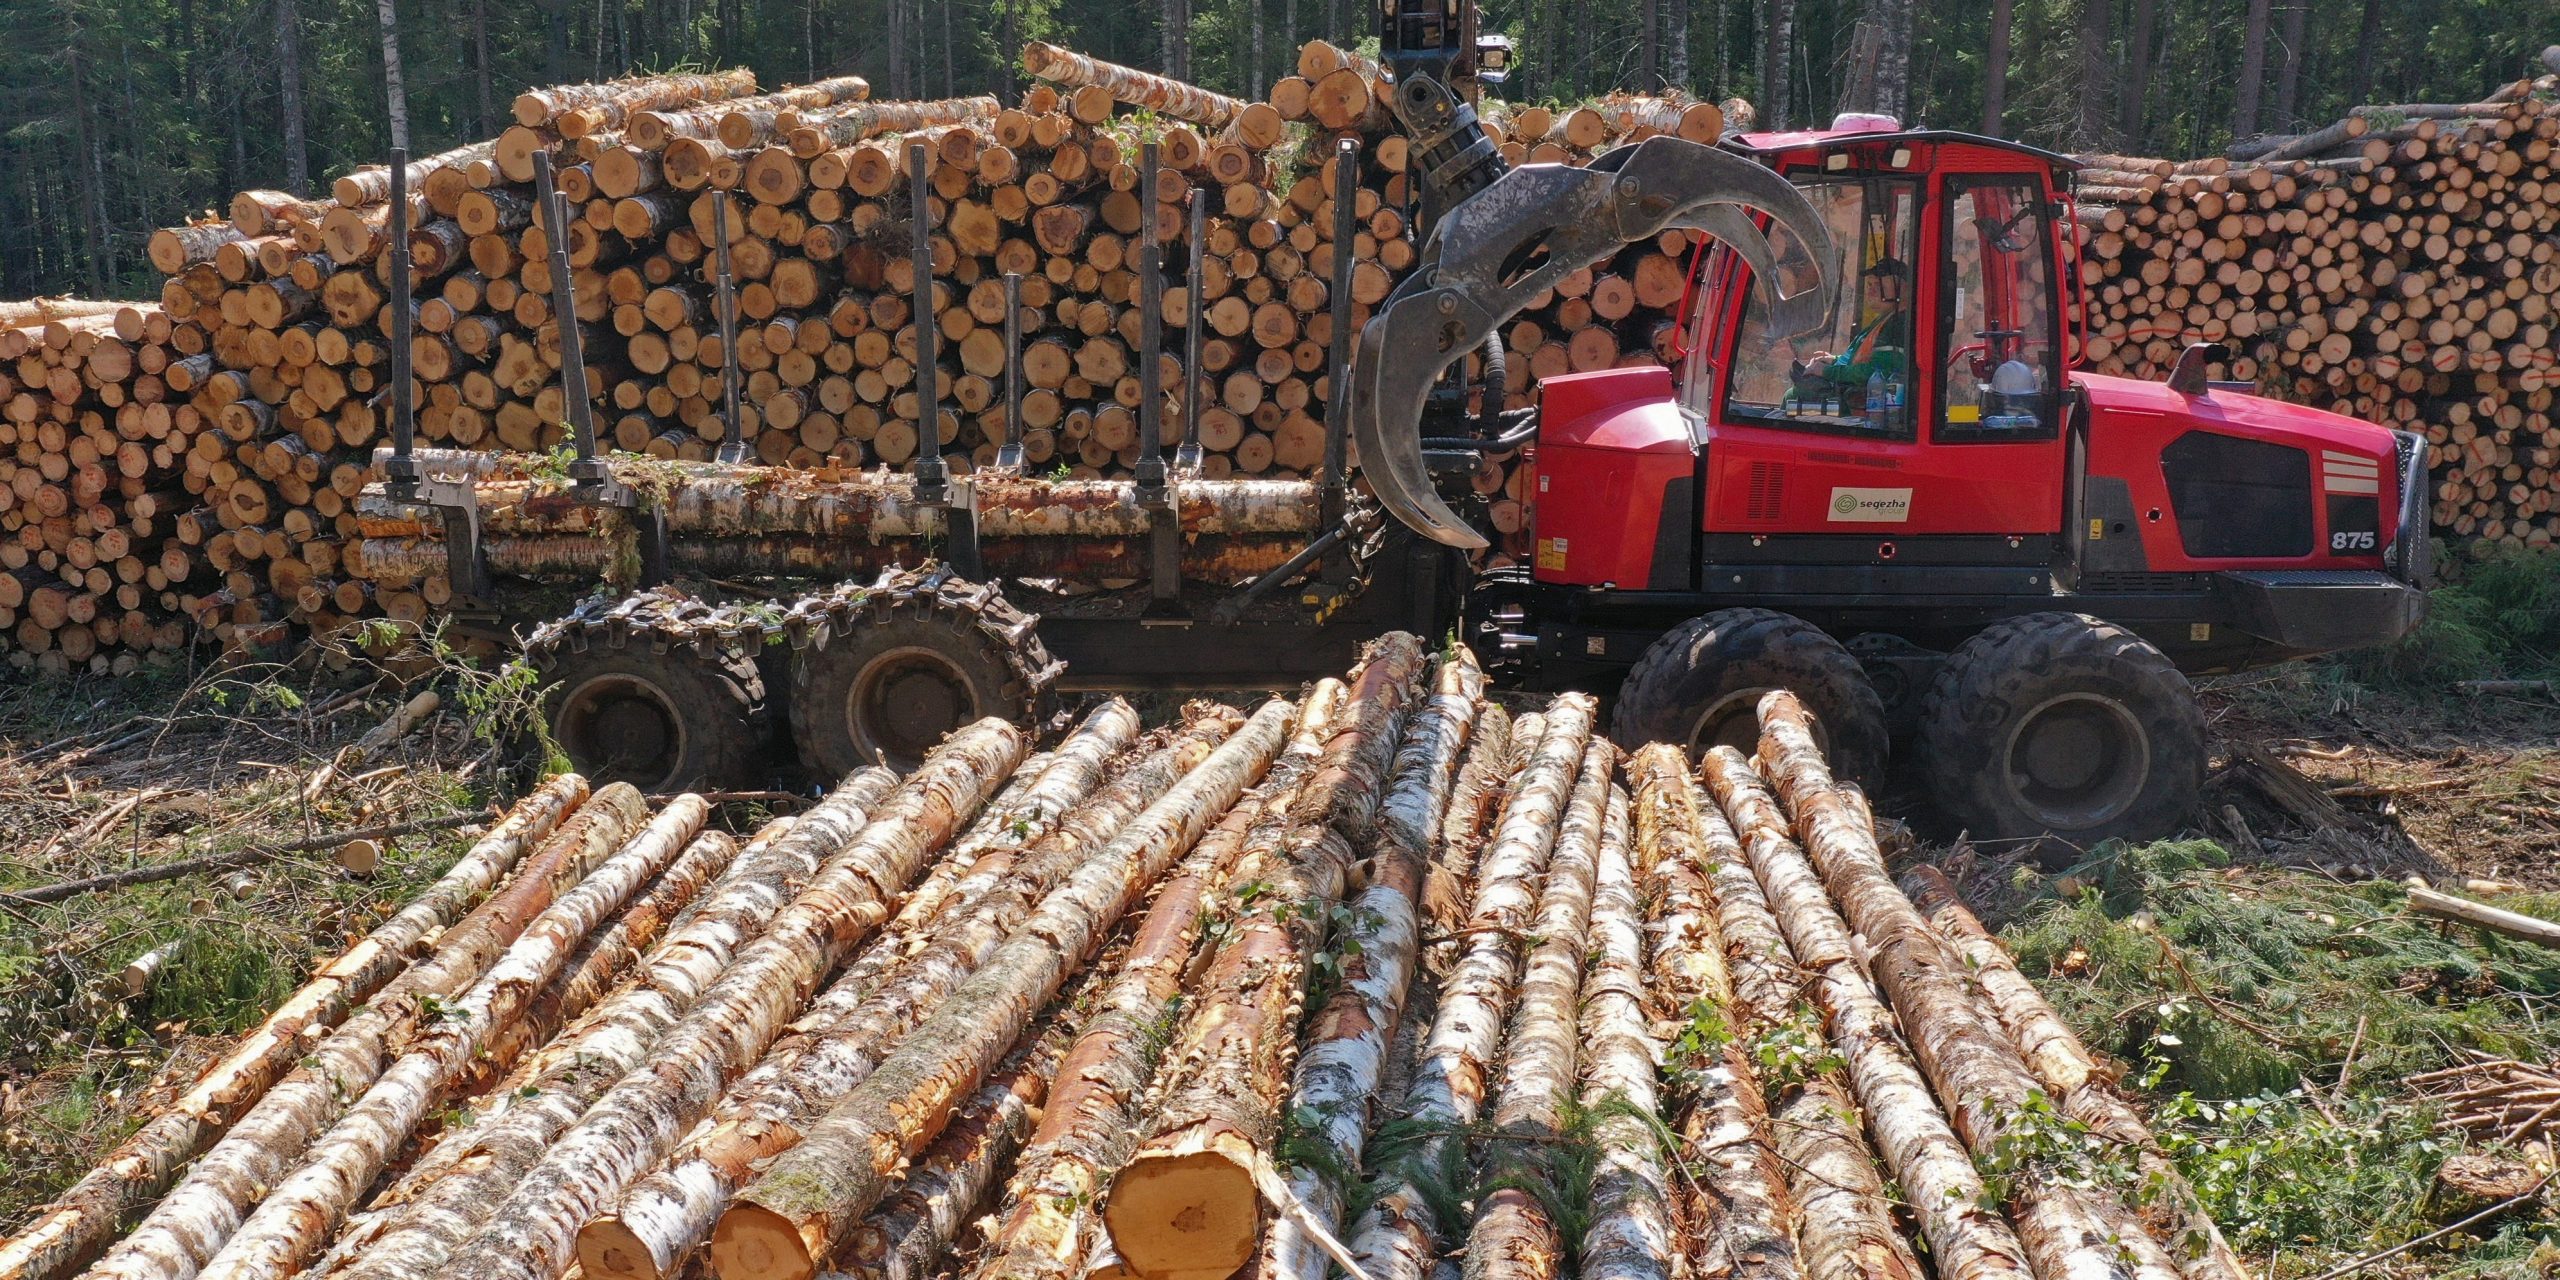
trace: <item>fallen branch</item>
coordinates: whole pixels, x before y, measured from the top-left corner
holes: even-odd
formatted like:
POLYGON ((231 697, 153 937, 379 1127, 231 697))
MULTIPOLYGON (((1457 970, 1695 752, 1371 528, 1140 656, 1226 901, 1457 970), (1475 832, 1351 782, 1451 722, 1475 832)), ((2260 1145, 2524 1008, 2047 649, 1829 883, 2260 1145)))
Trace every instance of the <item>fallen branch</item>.
POLYGON ((2560 923, 2478 903, 2431 889, 2413 886, 2407 890, 2412 909, 2422 914, 2467 925, 2504 936, 2560 950, 2560 923))
POLYGON ((428 831, 450 829, 494 818, 490 810, 472 810, 405 822, 342 831, 277 845, 256 846, 60 882, 22 891, 0 891, 0 896, 24 903, 52 903, 83 894, 255 866, 295 853, 337 848, 355 840, 376 840, 428 831))

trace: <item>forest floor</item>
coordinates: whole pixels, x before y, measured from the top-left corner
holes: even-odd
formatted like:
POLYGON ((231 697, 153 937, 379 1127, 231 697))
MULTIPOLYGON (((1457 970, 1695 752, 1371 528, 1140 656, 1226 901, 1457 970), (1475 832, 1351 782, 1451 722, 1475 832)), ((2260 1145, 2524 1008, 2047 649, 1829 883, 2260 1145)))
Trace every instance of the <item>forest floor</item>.
MULTIPOLYGON (((2560 696, 2459 693, 2460 678, 2559 674, 2560 572, 2550 573, 2552 612, 2494 631, 2494 662, 2446 660, 2456 644, 2438 633, 2377 656, 2292 666, 2204 683, 2216 759, 2205 828, 2193 839, 2096 851, 2069 871, 2043 872, 2014 854, 1926 845, 2091 1045, 2126 1064, 2126 1081, 2236 1247, 2273 1280, 2306 1280, 2352 1259, 2420 1239, 2481 1208, 2439 1182, 2449 1158, 2486 1151, 2549 1174, 2560 1121, 2485 1145, 2442 1127, 2447 1105, 2403 1079, 2484 1057, 2560 1066, 2560 954, 2413 916, 2400 877, 2414 872, 2477 890, 2502 881, 2497 905, 2560 919, 2560 696), (2327 831, 2265 802, 2267 761, 2334 800, 2346 822, 2327 831)), ((504 750, 531 694, 523 679, 448 662, 436 671, 446 706, 404 737, 315 791, 307 781, 419 689, 388 672, 270 669, 0 685, 0 1232, 60 1190, 306 976, 443 870, 521 776, 504 750), (247 865, 35 903, 22 895, 68 879, 225 853, 247 865), (381 841, 381 865, 361 875, 341 863, 339 833, 402 824, 433 827, 381 841)), ((2380 1276, 2560 1277, 2560 1182, 2373 1268, 2380 1276)), ((739 804, 728 825, 753 826, 762 811, 739 804)))

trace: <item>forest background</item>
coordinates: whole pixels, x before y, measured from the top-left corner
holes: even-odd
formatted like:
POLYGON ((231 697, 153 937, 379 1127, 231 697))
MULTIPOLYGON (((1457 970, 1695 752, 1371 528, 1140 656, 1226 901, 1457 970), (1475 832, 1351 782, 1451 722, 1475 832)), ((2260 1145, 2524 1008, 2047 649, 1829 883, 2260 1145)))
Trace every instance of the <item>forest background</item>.
MULTIPOLYGON (((1242 96, 1258 96, 1308 38, 1374 43, 1366 6, 1350 0, 8 0, 0 5, 0 295, 149 296, 156 283, 142 252, 147 233, 253 186, 308 192, 401 142, 423 153, 496 134, 521 88, 649 71, 747 65, 769 86, 852 72, 872 79, 875 98, 938 97, 1018 89, 1021 43, 1040 38, 1242 96)), ((1514 102, 1570 102, 1620 88, 1751 99, 1767 124, 1821 122, 1840 109, 1883 110, 1918 125, 1979 130, 2065 150, 2176 156, 2214 154, 2238 137, 2310 127, 2364 103, 2472 101, 2519 75, 2560 30, 2560 0, 1525 0, 1484 0, 1484 25, 1517 41, 1521 66, 1501 93, 1514 102)))

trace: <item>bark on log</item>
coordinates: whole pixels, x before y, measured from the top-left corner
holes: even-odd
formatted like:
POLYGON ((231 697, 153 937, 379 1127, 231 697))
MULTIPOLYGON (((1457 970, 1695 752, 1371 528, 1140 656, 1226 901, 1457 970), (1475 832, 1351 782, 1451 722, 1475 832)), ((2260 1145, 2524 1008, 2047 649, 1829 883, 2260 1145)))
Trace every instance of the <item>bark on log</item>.
POLYGON ((2411 908, 2421 914, 2548 947, 2560 948, 2560 923, 2482 904, 2424 887, 2412 886, 2407 890, 2411 908))
POLYGON ((2187 1280, 2247 1280, 2248 1271, 2211 1219, 2189 1182, 2160 1148, 2156 1137, 2135 1109, 2113 1088, 2116 1073, 2106 1069, 2021 971, 2010 954, 1963 903, 1952 881, 1934 867, 1920 866, 1905 875, 1903 885, 1941 937, 1966 962, 1970 974, 2039 1083, 2062 1103, 2065 1114, 2134 1149, 2145 1186, 2136 1203, 2150 1228, 2170 1250, 2187 1280))
POLYGON ((806 1277, 843 1242, 852 1225, 881 1202, 895 1169, 939 1131, 956 1099, 982 1082, 1038 1008, 1054 997, 1071 971, 1089 962, 1105 933, 1156 878, 1264 771, 1280 746, 1291 709, 1276 701, 1257 712, 1238 733, 1052 893, 1024 926, 868 1079, 743 1192, 714 1229, 712 1268, 724 1280, 771 1275, 806 1277))
POLYGON ((1586 1055, 1580 1102, 1595 1118, 1591 1136, 1599 1151, 1592 1176, 1590 1218, 1580 1244, 1578 1275, 1585 1280, 1671 1280, 1675 1254, 1671 1186, 1658 1154, 1658 1134, 1664 1130, 1657 1081, 1662 1049, 1651 1033, 1645 995, 1646 950, 1643 909, 1637 898, 1639 864, 1630 830, 1629 801, 1624 791, 1613 786, 1601 840, 1590 923, 1593 960, 1584 987, 1581 1033, 1586 1055))
MULTIPOLYGON (((787 900, 789 881, 815 871, 815 860, 781 841, 794 820, 784 817, 766 825, 732 860, 692 913, 656 947, 636 982, 596 1007, 582 1021, 529 1059, 497 1093, 498 1107, 438 1146, 382 1197, 364 1220, 343 1234, 336 1251, 351 1262, 332 1274, 344 1280, 425 1280, 444 1273, 456 1247, 480 1228, 522 1174, 613 1080, 647 1060, 648 1051, 727 962, 787 900)), ((884 796, 893 782, 883 770, 871 789, 884 796)), ((710 832, 696 843, 727 843, 727 836, 710 832)))
POLYGON ((620 128, 631 112, 660 110, 682 104, 701 103, 748 96, 757 90, 753 72, 742 68, 700 75, 652 75, 602 83, 566 85, 528 91, 516 97, 512 110, 517 124, 529 128, 547 128, 567 112, 590 113, 575 130, 562 128, 563 136, 578 137, 600 128, 620 128))
POLYGON ((1772 1147, 1766 1100, 1747 1042, 1731 1032, 1737 1000, 1710 880, 1713 869, 1741 854, 1720 817, 1701 807, 1681 748, 1657 743, 1637 753, 1628 771, 1636 788, 1636 837, 1647 872, 1646 889, 1656 904, 1656 943, 1650 956, 1659 1018, 1672 1027, 1708 1023, 1698 1056, 1683 1065, 1676 1131, 1683 1161, 1694 1170, 1699 1192, 1691 1202, 1693 1216, 1714 1218, 1719 1229, 1692 1237, 1699 1273, 1755 1277, 1793 1277, 1799 1273, 1791 1197, 1782 1165, 1772 1147))
MULTIPOLYGON (((1380 809, 1365 885, 1349 904, 1348 942, 1331 948, 1342 957, 1336 990, 1309 1026, 1285 1113, 1304 1141, 1321 1144, 1328 1157, 1319 1163, 1290 1162, 1283 1170, 1288 1191, 1326 1234, 1338 1231, 1348 1189, 1334 1179, 1357 1177, 1390 1052, 1396 1044, 1420 953, 1416 903, 1423 874, 1437 852, 1456 772, 1482 705, 1484 678, 1472 653, 1460 647, 1437 664, 1434 693, 1410 719, 1380 809)), ((1323 1280, 1331 1259, 1299 1216, 1281 1215, 1265 1231, 1257 1274, 1271 1280, 1323 1280)))
POLYGON ((1194 1008, 1166 1055, 1166 1084, 1160 1087, 1148 1135, 1112 1182, 1103 1220, 1122 1263, 1139 1276, 1226 1276, 1252 1259, 1260 1234, 1260 1174, 1270 1166, 1309 966, 1326 943, 1335 904, 1340 901, 1356 854, 1353 843, 1371 828, 1398 742, 1397 731, 1424 665, 1420 642, 1410 634, 1392 633, 1372 646, 1352 683, 1349 704, 1322 761, 1290 805, 1283 822, 1268 823, 1248 853, 1248 878, 1270 886, 1221 950, 1200 987, 1194 1008))
MULTIPOLYGON (((1865 1137, 1844 1071, 1835 1067, 1808 1074, 1768 1095, 1772 1144, 1793 1198, 1802 1272, 1810 1280, 1918 1280, 1926 1274, 1894 1218, 1876 1153, 1865 1137)), ((1737 837, 1785 842, 1783 818, 1738 751, 1711 749, 1702 767, 1716 800, 1700 806, 1713 902, 1734 992, 1733 1020, 1740 1035, 1759 1042, 1775 1033, 1801 1035, 1806 1022, 1819 1035, 1821 1012, 1800 994, 1801 969, 1752 867, 1763 852, 1745 853, 1737 837)))
POLYGON ((1456 1132, 1476 1124, 1502 1041, 1504 1015, 1512 1005, 1520 964, 1518 939, 1531 927, 1538 903, 1537 881, 1545 872, 1557 838, 1556 829, 1591 738, 1596 706, 1586 695, 1565 695, 1550 707, 1477 868, 1476 889, 1458 962, 1445 980, 1424 1057, 1404 1095, 1402 1112, 1433 1132, 1382 1163, 1384 1191, 1360 1220, 1348 1244, 1372 1280, 1418 1280, 1431 1274, 1455 1224, 1440 1224, 1420 1184, 1440 1176, 1456 1132))
POLYGON ((519 803, 436 883, 391 919, 321 970, 162 1113, 154 1118, 0 1249, 0 1275, 12 1280, 48 1280, 65 1274, 111 1239, 126 1212, 160 1195, 178 1169, 260 1102, 273 1083, 308 1052, 310 1044, 344 1021, 358 1001, 390 997, 419 984, 404 975, 421 943, 439 930, 460 955, 486 930, 464 926, 446 929, 587 798, 587 781, 572 773, 554 779, 519 803))
POLYGON ((1597 738, 1586 749, 1570 804, 1558 833, 1531 932, 1536 941, 1523 966, 1519 1003, 1510 1016, 1488 1137, 1477 1167, 1487 1182, 1501 1185, 1478 1201, 1462 1267, 1464 1280, 1494 1280, 1498 1277, 1554 1280, 1565 1256, 1563 1240, 1540 1192, 1556 1192, 1554 1146, 1564 1135, 1564 1112, 1574 1102, 1580 1044, 1577 1024, 1598 855, 1610 802, 1616 748, 1597 738))
POLYGON ((1266 798, 1288 790, 1317 757, 1346 692, 1338 681, 1320 681, 1302 705, 1291 743, 1254 794, 1241 799, 1160 887, 1091 1023, 1061 1064, 1043 1117, 1020 1159, 1012 1184, 1012 1207, 995 1230, 977 1280, 1066 1280, 1077 1275, 1096 1225, 1092 1207, 1137 1138, 1137 1109, 1159 1065, 1153 1035, 1209 958, 1199 947, 1209 919, 1226 914, 1217 905, 1266 798))
MULTIPOLYGON (((1867 941, 1869 970, 1893 1003, 1918 1063, 1948 1107, 1957 1132, 1978 1157, 1991 1158, 2030 1106, 2044 1095, 2004 1035, 1986 1020, 1966 993, 1954 958, 1889 878, 1870 824, 1841 797, 1815 744, 1809 716, 1793 696, 1782 691, 1763 698, 1761 755, 1810 857, 1847 921, 1867 941)), ((2078 1278, 2173 1277, 2177 1274, 2164 1249, 2114 1196, 2101 1188, 2078 1188, 2028 1170, 2016 1178, 2010 1196, 2022 1246, 2040 1274, 2078 1278)))
POLYGON ((786 841, 819 852, 820 869, 652 1052, 652 1061, 620 1079, 518 1184, 516 1190, 464 1252, 485 1260, 486 1274, 516 1280, 552 1280, 568 1263, 576 1229, 664 1155, 718 1097, 722 1088, 773 1044, 828 971, 888 917, 887 902, 1000 785, 1025 754, 1022 735, 1011 726, 990 719, 963 729, 944 742, 888 799, 875 805, 839 792, 801 816, 786 841))
POLYGON ((1109 92, 1117 101, 1207 128, 1223 128, 1237 118, 1247 103, 1177 80, 1125 67, 1041 42, 1031 42, 1023 51, 1024 69, 1035 77, 1073 87, 1095 86, 1109 92))
POLYGON ((2027 1254, 2009 1223, 1988 1201, 1984 1182, 1903 1042, 1892 1012, 1881 1000, 1860 964, 1861 951, 1802 849, 1787 835, 1774 800, 1748 769, 1721 768, 1709 775, 1743 839, 1754 872, 1798 962, 1818 977, 1811 994, 1826 1016, 1830 1040, 1845 1060, 1856 1098, 1887 1167, 1916 1211, 1940 1275, 1950 1280, 2029 1280, 2027 1254))
MULTIPOLYGON (((580 1230, 578 1255, 591 1276, 660 1278, 677 1274, 757 1165, 796 1145, 801 1130, 861 1084, 929 1011, 971 975, 1065 873, 1173 785, 1233 730, 1238 717, 1223 706, 1201 715, 1181 734, 1171 735, 1038 838, 1013 849, 991 852, 955 892, 946 917, 892 973, 830 1024, 812 1028, 779 1044, 726 1094, 702 1128, 674 1153, 666 1167, 637 1184, 617 1208, 580 1230)), ((1063 751, 1076 759, 1057 773, 1079 776, 1089 791, 1110 755, 1135 733, 1136 715, 1117 700, 1063 751)))

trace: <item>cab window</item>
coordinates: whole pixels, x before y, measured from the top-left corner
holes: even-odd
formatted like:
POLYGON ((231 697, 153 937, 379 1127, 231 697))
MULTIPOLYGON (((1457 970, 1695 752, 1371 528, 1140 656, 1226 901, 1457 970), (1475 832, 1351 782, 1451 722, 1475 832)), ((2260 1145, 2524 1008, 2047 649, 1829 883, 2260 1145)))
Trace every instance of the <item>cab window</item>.
POLYGON ((1833 313, 1811 332, 1798 335, 1775 330, 1758 290, 1746 295, 1723 412, 1729 421, 1906 438, 1912 434, 1911 389, 1915 384, 1913 358, 1917 184, 1905 178, 1802 181, 1800 188, 1826 224, 1835 257, 1827 266, 1840 285, 1833 313))
POLYGON ((1942 346, 1948 357, 1937 439, 1953 443, 2047 439, 2058 432, 2060 368, 2050 223, 2042 190, 2032 178, 1949 178, 1946 187, 1946 282, 1940 300, 1942 346))

